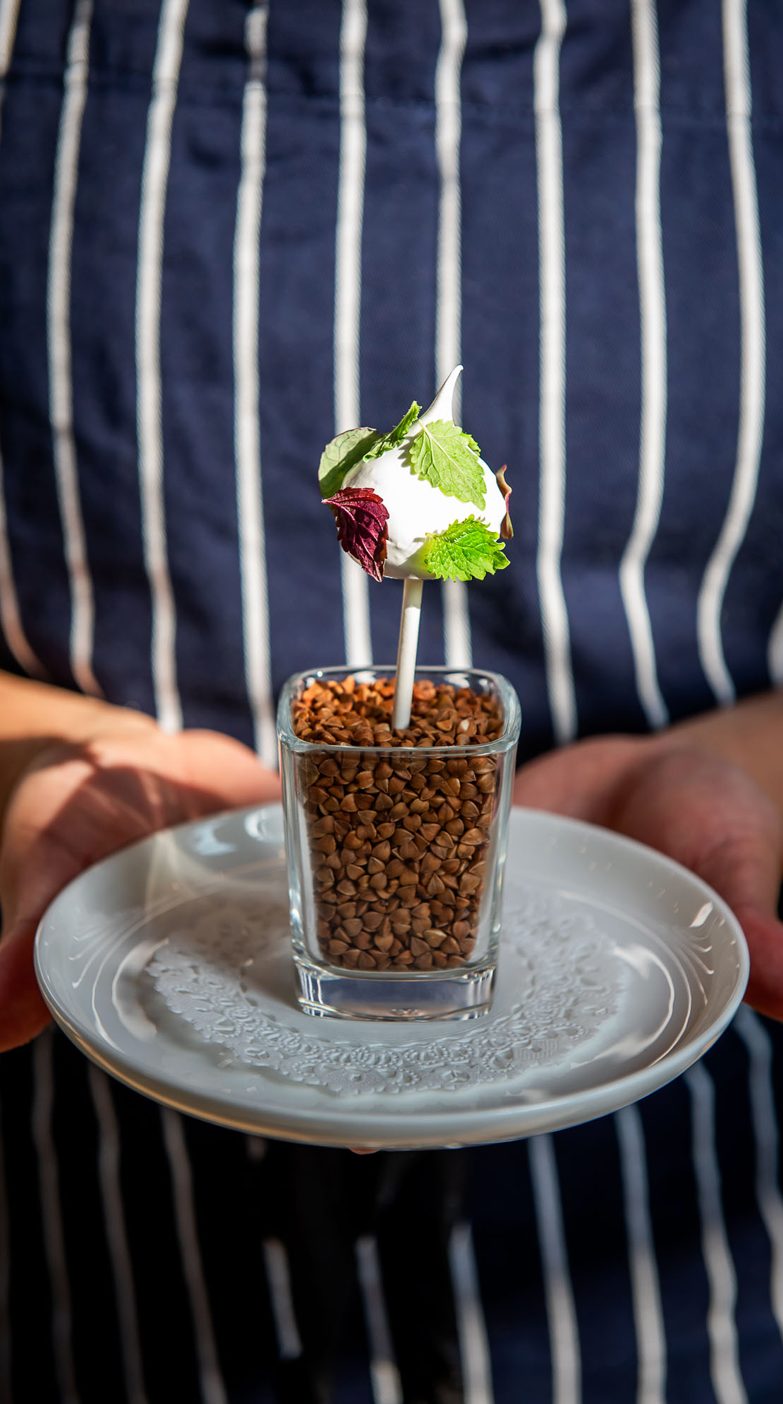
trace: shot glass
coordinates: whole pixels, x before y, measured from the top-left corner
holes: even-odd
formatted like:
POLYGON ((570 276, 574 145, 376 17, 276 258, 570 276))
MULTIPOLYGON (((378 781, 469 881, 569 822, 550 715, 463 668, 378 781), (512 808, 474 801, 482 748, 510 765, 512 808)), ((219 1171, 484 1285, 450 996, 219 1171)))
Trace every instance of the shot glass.
POLYGON ((516 691, 504 677, 479 670, 421 666, 415 674, 419 681, 445 682, 490 699, 500 712, 503 728, 495 740, 443 745, 365 745, 312 743, 295 735, 292 706, 313 683, 374 682, 395 677, 393 667, 318 669, 292 676, 281 693, 278 720, 293 951, 300 1007, 312 1015, 375 1020, 457 1019, 477 1017, 490 1008, 501 927, 501 899, 520 712, 516 691))

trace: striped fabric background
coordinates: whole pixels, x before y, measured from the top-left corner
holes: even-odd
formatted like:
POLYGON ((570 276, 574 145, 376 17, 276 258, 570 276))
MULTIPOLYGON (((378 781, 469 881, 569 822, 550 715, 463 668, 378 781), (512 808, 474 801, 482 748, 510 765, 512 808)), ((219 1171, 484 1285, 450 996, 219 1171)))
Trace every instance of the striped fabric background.
MULTIPOLYGON (((0 0, 0 666, 156 712, 164 726, 218 726, 274 760, 273 703, 283 678, 303 665, 393 656, 400 596, 390 584, 378 590, 338 551, 312 477, 323 440, 358 421, 384 426, 464 360, 463 415, 491 464, 509 462, 516 530, 511 570, 475 589, 428 587, 421 657, 504 671, 523 697, 525 756, 594 731, 647 729, 783 681, 783 417, 775 395, 783 357, 783 5, 755 0, 288 0, 0 0)), ((297 1401, 317 1398, 309 1367, 333 1360, 336 1404, 670 1401, 773 1404, 783 1391, 783 1225, 777 1127, 783 1046, 778 1030, 745 1011, 714 1053, 678 1084, 614 1118, 551 1138, 464 1154, 370 1158, 260 1144, 175 1117, 110 1084, 54 1035, 0 1061, 0 1401, 297 1401)))

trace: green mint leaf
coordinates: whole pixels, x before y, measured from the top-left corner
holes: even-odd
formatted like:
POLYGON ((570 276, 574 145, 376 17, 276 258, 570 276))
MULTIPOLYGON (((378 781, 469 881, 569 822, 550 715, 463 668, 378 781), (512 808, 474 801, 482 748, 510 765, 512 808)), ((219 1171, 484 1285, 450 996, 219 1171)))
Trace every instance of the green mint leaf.
POLYGON ((323 498, 329 498, 339 491, 348 472, 363 459, 368 450, 381 438, 377 430, 365 427, 346 430, 327 444, 321 456, 318 472, 319 487, 323 498))
POLYGON ((434 534, 427 538, 422 549, 422 564, 427 571, 438 579, 467 581, 474 579, 482 579, 488 574, 493 574, 509 565, 504 544, 497 540, 490 528, 473 516, 465 520, 452 523, 445 531, 434 534))
POLYGON ((379 457, 385 452, 401 443, 408 435, 420 412, 421 406, 414 401, 407 412, 395 427, 388 433, 380 438, 364 455, 366 462, 379 457))
POLYGON ((410 443, 407 456, 410 467, 420 477, 445 494, 466 503, 471 503, 483 509, 486 498, 484 472, 479 459, 478 446, 472 436, 451 422, 443 420, 423 425, 410 443))

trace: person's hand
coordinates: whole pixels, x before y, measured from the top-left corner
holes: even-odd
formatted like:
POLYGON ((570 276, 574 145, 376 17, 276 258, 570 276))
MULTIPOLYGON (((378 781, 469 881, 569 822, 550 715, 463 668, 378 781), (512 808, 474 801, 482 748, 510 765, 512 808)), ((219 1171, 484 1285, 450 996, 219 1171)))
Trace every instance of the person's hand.
POLYGON ((601 824, 652 846, 698 874, 726 900, 743 927, 750 950, 751 974, 746 998, 758 1011, 783 1019, 783 924, 776 919, 783 853, 783 822, 778 807, 743 770, 685 737, 666 733, 654 738, 603 738, 573 744, 522 767, 516 779, 514 802, 601 824))
POLYGON ((94 862, 157 829, 220 810, 279 798, 277 776, 262 768, 254 754, 241 744, 215 733, 194 731, 166 737, 152 721, 129 732, 118 717, 117 730, 103 726, 95 739, 73 744, 54 744, 40 751, 17 779, 6 810, 0 849, 0 905, 4 922, 0 942, 0 1052, 32 1039, 49 1019, 34 976, 32 954, 35 930, 47 906, 69 881, 94 862))

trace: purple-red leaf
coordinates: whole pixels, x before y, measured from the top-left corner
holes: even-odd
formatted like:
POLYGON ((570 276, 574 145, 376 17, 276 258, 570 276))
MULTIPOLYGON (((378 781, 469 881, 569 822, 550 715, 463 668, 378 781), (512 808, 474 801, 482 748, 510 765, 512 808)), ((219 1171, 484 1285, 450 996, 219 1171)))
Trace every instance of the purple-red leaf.
POLYGON ((383 578, 387 547, 387 526, 389 514, 380 496, 370 489, 347 487, 323 501, 333 512, 336 520, 338 539, 341 546, 374 580, 380 582, 383 578))
POLYGON ((505 514, 500 530, 500 535, 502 539, 512 539, 514 534, 510 514, 509 501, 512 490, 510 486, 506 481, 505 476, 508 466, 504 464, 495 474, 498 485, 503 495, 506 509, 505 514))

